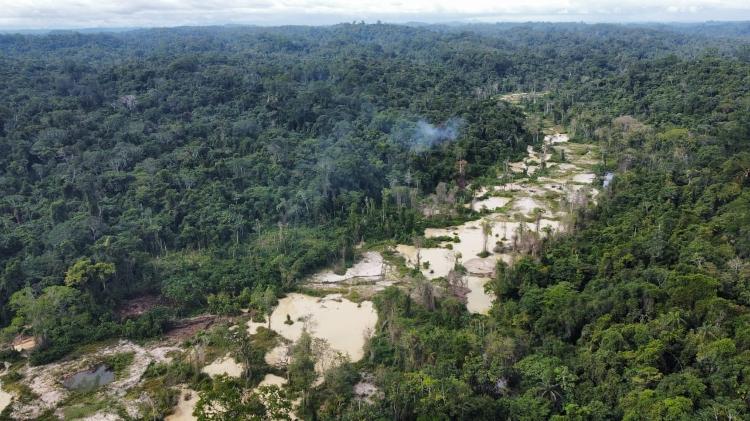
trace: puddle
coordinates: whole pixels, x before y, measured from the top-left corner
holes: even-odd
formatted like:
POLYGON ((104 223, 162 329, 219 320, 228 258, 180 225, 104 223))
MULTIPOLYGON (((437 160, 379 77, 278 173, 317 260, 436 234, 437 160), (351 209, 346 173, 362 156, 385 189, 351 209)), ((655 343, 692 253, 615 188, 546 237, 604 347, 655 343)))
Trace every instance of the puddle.
POLYGON ((224 374, 230 377, 240 377, 243 370, 243 365, 237 362, 231 356, 227 355, 218 359, 207 366, 203 367, 202 371, 212 377, 224 374))
MULTIPOLYGON (((371 301, 364 301, 359 304, 342 298, 340 294, 333 294, 320 298, 297 293, 291 293, 281 299, 271 316, 271 329, 290 341, 296 341, 300 336, 304 327, 314 337, 326 340, 332 350, 348 355, 353 362, 362 359, 366 335, 373 331, 377 320, 377 315, 371 301), (285 323, 289 319, 293 324, 285 323)), ((248 327, 251 333, 257 327, 249 323, 248 327)))
POLYGON ((606 188, 608 188, 612 181, 614 177, 614 173, 610 172, 607 172, 604 177, 603 183, 603 187, 606 188))
MULTIPOLYGON (((425 230, 425 237, 453 236, 455 232, 461 241, 457 243, 451 243, 455 254, 460 254, 459 260, 462 264, 469 260, 476 258, 478 254, 483 251, 484 241, 484 235, 481 226, 481 220, 468 222, 458 227, 443 229, 429 229, 425 230)), ((487 240, 487 249, 491 252, 494 246, 496 240, 494 234, 500 235, 498 223, 494 219, 498 214, 493 214, 483 218, 491 222, 492 226, 492 234, 488 235, 487 240)))
POLYGON ((106 365, 100 365, 95 368, 96 369, 79 372, 63 380, 63 384, 68 390, 83 391, 89 391, 112 382, 115 377, 114 372, 109 369, 106 365))
POLYGON ((198 419, 192 414, 199 399, 198 393, 188 388, 181 389, 178 403, 173 413, 165 417, 165 421, 194 421, 198 419))

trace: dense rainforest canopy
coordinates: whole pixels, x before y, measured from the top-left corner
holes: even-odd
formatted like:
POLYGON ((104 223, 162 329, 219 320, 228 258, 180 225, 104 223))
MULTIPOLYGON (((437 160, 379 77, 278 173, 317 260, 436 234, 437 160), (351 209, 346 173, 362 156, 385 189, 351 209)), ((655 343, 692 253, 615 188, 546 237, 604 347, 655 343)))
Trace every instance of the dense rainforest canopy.
POLYGON ((448 222, 423 216, 418 201, 440 187, 457 191, 459 203, 468 180, 494 175, 503 162, 522 155, 540 129, 532 116, 566 128, 575 141, 597 143, 604 153, 600 171, 616 174, 595 205, 576 214, 575 232, 546 241, 540 254, 500 268, 490 286, 498 298, 488 316, 471 315, 452 297, 426 309, 397 288, 374 297, 380 319, 363 364, 376 375, 383 396, 368 404, 354 403, 347 366, 304 401, 310 419, 670 419, 746 419, 750 414, 750 42, 746 25, 649 25, 515 24, 421 27, 348 24, 322 28, 183 28, 88 34, 0 35, 0 324, 7 340, 22 332, 41 340, 30 361, 39 364, 65 356, 79 344, 112 337, 143 338, 160 334, 173 319, 203 311, 224 312, 257 302, 258 294, 291 291, 307 274, 326 265, 351 260, 360 241, 409 241, 421 228, 448 222), (160 296, 161 306, 128 323, 121 322, 117 311, 126 300, 146 295, 160 296), (517 104, 498 100, 498 94, 517 91, 545 93, 517 104))

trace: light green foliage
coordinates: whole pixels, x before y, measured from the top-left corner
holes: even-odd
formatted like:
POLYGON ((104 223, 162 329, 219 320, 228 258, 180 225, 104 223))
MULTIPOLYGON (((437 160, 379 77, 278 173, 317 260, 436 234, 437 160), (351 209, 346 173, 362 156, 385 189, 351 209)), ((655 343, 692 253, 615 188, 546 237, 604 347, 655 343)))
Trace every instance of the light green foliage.
POLYGON ((39 296, 35 296, 30 287, 17 292, 12 296, 9 304, 15 311, 16 316, 10 328, 18 330, 25 326, 29 326, 31 332, 39 341, 42 348, 51 342, 62 346, 68 349, 86 335, 92 333, 86 331, 92 321, 88 309, 89 301, 76 289, 64 286, 52 286, 44 289, 39 296))
POLYGON ((71 266, 66 273, 65 278, 65 284, 68 286, 82 288, 91 288, 96 284, 100 285, 102 290, 106 291, 106 284, 108 280, 115 272, 115 268, 114 264, 101 262, 95 263, 88 259, 81 259, 71 266))

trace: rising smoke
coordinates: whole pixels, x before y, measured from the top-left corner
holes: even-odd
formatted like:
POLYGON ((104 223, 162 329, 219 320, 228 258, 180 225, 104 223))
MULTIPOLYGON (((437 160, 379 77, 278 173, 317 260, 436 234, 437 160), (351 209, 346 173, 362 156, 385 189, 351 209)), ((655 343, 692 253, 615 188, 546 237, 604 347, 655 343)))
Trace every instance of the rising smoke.
POLYGON ((456 139, 463 124, 463 120, 459 118, 451 118, 442 124, 434 125, 424 120, 420 120, 417 122, 411 137, 411 150, 417 152, 423 152, 443 143, 452 141, 456 139))

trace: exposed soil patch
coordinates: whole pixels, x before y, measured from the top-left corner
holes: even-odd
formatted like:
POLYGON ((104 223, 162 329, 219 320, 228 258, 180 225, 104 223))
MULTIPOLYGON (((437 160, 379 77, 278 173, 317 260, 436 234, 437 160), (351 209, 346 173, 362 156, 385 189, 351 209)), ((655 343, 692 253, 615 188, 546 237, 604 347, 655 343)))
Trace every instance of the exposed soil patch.
POLYGON ((165 417, 165 421, 193 421, 198 418, 192 414, 199 399, 198 393, 184 386, 181 391, 177 406, 175 408, 172 414, 165 417))
POLYGON ((342 275, 338 275, 331 270, 327 270, 319 273, 312 276, 311 281, 321 283, 336 283, 359 278, 362 279, 377 280, 383 278, 385 271, 385 266, 384 261, 380 253, 374 252, 365 252, 361 260, 356 263, 342 275))
POLYGON ((36 347, 36 341, 34 337, 30 336, 20 336, 15 338, 12 344, 13 349, 19 352, 30 351, 36 347))
POLYGON ((138 297, 128 300, 123 304, 120 307, 117 311, 117 315, 122 319, 137 317, 143 314, 162 303, 160 297, 156 295, 146 295, 144 296, 138 297))
POLYGON ((180 320, 175 322, 170 330, 165 335, 167 338, 179 340, 183 340, 193 336, 198 332, 207 329, 221 319, 217 316, 208 314, 180 320))
POLYGON ((202 371, 212 377, 220 375, 226 375, 230 377, 240 377, 243 371, 243 365, 238 362, 228 354, 221 358, 202 368, 202 371))

